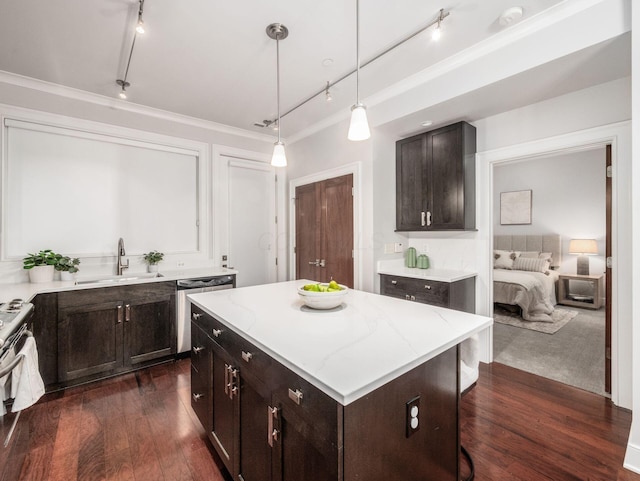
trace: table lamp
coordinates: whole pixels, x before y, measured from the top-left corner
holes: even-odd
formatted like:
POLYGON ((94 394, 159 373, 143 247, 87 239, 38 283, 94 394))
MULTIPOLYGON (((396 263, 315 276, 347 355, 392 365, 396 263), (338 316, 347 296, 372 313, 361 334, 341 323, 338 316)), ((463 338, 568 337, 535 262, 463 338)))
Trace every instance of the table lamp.
POLYGON ((571 239, 569 246, 569 253, 578 255, 577 262, 577 275, 589 275, 589 262, 588 255, 594 255, 598 254, 597 242, 593 239, 571 239))

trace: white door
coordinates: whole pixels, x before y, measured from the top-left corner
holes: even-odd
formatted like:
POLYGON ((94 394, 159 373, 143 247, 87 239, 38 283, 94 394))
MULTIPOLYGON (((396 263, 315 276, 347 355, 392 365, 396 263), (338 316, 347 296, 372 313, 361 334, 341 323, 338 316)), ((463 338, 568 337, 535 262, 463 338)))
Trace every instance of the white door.
POLYGON ((275 169, 267 163, 227 157, 228 164, 229 192, 229 254, 228 265, 238 270, 237 286, 241 287, 269 283, 277 281, 276 253, 276 190, 275 169))

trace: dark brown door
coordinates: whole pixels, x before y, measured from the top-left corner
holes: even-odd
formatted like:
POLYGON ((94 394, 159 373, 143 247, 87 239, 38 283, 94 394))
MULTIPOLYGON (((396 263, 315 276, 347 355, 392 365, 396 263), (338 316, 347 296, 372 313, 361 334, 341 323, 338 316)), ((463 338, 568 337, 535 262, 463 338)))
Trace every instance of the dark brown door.
POLYGON ((235 463, 235 443, 236 423, 238 418, 236 409, 238 394, 231 394, 230 389, 233 385, 232 378, 232 372, 236 369, 233 361, 229 354, 217 344, 212 343, 213 379, 212 389, 213 395, 213 427, 212 434, 214 440, 213 444, 229 473, 234 473, 235 463))
POLYGON ((58 336, 59 374, 59 381, 65 381, 122 368, 123 362, 123 302, 115 301, 90 305, 83 305, 61 309, 58 336))
POLYGON ((192 393, 191 404, 192 408, 196 414, 205 430, 208 436, 212 431, 213 424, 212 415, 212 390, 211 386, 212 380, 211 342, 205 332, 201 329, 195 323, 191 323, 191 337, 192 343, 191 358, 191 389, 192 393))
POLYGON ((342 284, 353 287, 354 278, 353 269, 354 240, 353 235, 353 174, 346 175, 306 185, 296 188, 296 278, 300 279, 304 278, 326 283, 333 279, 342 284))
POLYGON ((236 478, 245 481, 269 481, 271 477, 272 449, 268 442, 269 413, 268 408, 270 404, 271 393, 265 384, 247 372, 241 372, 240 425, 239 474, 236 478))
POLYGON ((173 339, 175 339, 174 318, 171 314, 175 311, 174 296, 163 296, 161 297, 140 299, 128 302, 124 305, 125 313, 125 361, 127 366, 132 366, 138 363, 169 355, 175 352, 173 339))
MULTIPOLYGON (((611 393, 611 348, 612 344, 611 339, 612 338, 611 319, 612 277, 612 267, 606 267, 605 290, 605 392, 611 393)), ((606 245, 605 249, 606 260, 612 256, 611 248, 612 242, 612 217, 611 213, 612 207, 612 180, 608 173, 612 164, 611 145, 606 145, 606 164, 607 168, 606 183, 606 245)))

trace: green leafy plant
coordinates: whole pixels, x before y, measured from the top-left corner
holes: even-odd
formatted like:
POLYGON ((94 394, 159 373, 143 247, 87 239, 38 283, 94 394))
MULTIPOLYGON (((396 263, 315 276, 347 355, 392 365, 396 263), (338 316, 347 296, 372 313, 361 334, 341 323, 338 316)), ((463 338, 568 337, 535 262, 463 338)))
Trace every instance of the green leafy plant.
POLYGON ((55 270, 65 272, 74 273, 78 272, 79 268, 77 267, 80 263, 80 260, 77 258, 71 258, 67 256, 61 256, 55 265, 55 270))
POLYGON ((33 254, 29 253, 27 257, 23 258, 23 268, 27 270, 31 269, 38 266, 44 266, 51 265, 56 266, 59 260, 62 256, 56 253, 49 249, 45 250, 42 250, 37 253, 33 254))
POLYGON ((154 250, 144 254, 143 255, 144 260, 150 265, 154 265, 157 264, 162 261, 164 257, 164 253, 157 251, 154 250))

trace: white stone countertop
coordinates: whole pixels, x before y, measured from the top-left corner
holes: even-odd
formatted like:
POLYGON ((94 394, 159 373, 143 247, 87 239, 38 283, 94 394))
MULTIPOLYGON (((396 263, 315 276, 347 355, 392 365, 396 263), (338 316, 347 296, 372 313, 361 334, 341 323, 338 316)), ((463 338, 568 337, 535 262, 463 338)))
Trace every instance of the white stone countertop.
POLYGON ((362 291, 349 290, 341 307, 328 311, 316 311, 306 308, 296 288, 312 281, 298 280, 279 283, 189 295, 189 299, 228 327, 340 403, 346 405, 352 402, 443 352, 492 324, 492 318, 392 298, 362 291))
POLYGON ((6 302, 18 298, 22 299, 26 302, 31 301, 36 294, 96 288, 106 288, 116 286, 146 283, 161 282, 212 276, 238 274, 236 270, 212 266, 208 267, 187 268, 171 270, 161 270, 158 277, 147 277, 151 274, 144 272, 125 272, 116 282, 110 283, 98 282, 98 280, 118 277, 101 275, 91 276, 79 276, 73 281, 54 281, 47 283, 0 283, 0 302, 6 302), (96 282, 77 284, 75 282, 89 281, 96 279, 96 282))
POLYGON ((436 281, 451 283, 468 278, 477 276, 476 272, 434 268, 423 269, 417 268, 409 268, 404 266, 404 260, 397 260, 379 261, 377 270, 378 274, 390 275, 436 281))

